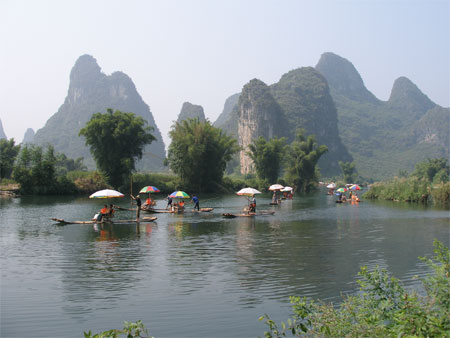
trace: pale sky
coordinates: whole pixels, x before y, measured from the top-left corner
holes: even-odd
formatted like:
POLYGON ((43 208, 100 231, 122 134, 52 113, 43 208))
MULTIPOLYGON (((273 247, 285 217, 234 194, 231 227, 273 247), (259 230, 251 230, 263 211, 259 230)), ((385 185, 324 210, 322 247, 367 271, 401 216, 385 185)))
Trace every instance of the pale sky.
POLYGON ((198 0, 121 1, 109 0, 0 0, 0 118, 8 138, 14 137, 17 143, 21 142, 26 129, 30 127, 37 131, 62 105, 67 94, 70 72, 79 55, 88 54, 94 56, 105 75, 120 70, 131 77, 138 91, 150 108, 167 146, 169 139, 167 133, 185 101, 203 106, 206 115, 213 123, 221 112, 226 98, 240 91, 249 80, 257 77, 268 84, 274 83, 289 70, 305 66, 315 66, 323 52, 333 52, 351 61, 361 75, 367 88, 382 100, 388 100, 394 80, 401 76, 409 77, 433 102, 446 107, 450 107, 450 27, 450 1, 414 0, 395 1, 361 0, 340 1, 198 0))

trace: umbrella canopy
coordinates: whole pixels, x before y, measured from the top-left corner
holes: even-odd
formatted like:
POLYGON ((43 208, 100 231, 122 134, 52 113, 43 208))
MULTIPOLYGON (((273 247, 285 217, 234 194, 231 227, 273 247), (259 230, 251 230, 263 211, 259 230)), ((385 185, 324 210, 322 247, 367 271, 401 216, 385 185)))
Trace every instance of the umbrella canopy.
POLYGON ((275 191, 280 190, 284 188, 285 187, 279 184, 274 184, 270 186, 269 189, 271 191, 275 191))
POLYGON ((108 189, 104 189, 96 192, 90 195, 89 198, 117 198, 124 197, 124 194, 121 193, 117 191, 108 189))
POLYGON ((237 192, 237 195, 242 196, 251 196, 255 194, 261 194, 261 192, 253 188, 247 187, 248 188, 244 188, 237 192))
POLYGON ((174 198, 190 198, 190 196, 186 193, 183 191, 177 191, 173 192, 173 193, 169 195, 169 197, 174 198))
POLYGON ((348 188, 351 190, 361 190, 360 186, 356 184, 353 185, 348 188))
POLYGON ((335 183, 331 183, 327 185, 326 188, 331 189, 332 189, 336 188, 336 184, 335 183))
POLYGON ((142 188, 139 192, 140 193, 157 193, 161 191, 157 188, 153 186, 146 186, 142 188))
POLYGON ((280 191, 285 192, 290 192, 294 189, 291 187, 287 186, 285 187, 280 191))
POLYGON ((342 193, 347 191, 349 189, 345 188, 340 188, 335 191, 338 192, 342 193))

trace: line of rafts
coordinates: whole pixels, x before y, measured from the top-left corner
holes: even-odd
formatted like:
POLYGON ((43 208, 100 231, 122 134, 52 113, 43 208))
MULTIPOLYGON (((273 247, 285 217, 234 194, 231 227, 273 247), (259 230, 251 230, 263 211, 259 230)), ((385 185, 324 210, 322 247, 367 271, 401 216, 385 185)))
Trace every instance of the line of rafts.
MULTIPOLYGON (((149 195, 146 201, 141 207, 142 211, 153 214, 163 213, 174 214, 182 214, 186 212, 184 208, 184 199, 190 199, 189 195, 182 191, 176 191, 169 195, 167 199, 171 201, 170 206, 168 209, 154 208, 156 204, 150 197, 151 193, 161 192, 159 189, 153 186, 146 186, 140 190, 140 194, 148 193, 149 195), (176 202, 172 204, 172 199, 180 199, 180 202, 176 202)), ((52 218, 52 220, 62 225, 67 224, 126 224, 152 222, 158 217, 144 217, 137 219, 131 219, 127 220, 119 219, 114 219, 114 211, 119 210, 136 211, 138 208, 126 208, 110 204, 109 212, 101 211, 88 221, 70 221, 60 218, 52 218)), ((257 213, 255 210, 256 204, 252 204, 249 199, 248 207, 244 210, 245 212, 237 214, 227 213, 222 214, 224 218, 247 217, 251 217, 263 215, 273 215, 275 211, 262 211, 257 213)), ((94 198, 111 199, 125 197, 122 193, 114 190, 104 189, 89 196, 89 198, 94 198)), ((254 197, 255 194, 261 194, 258 190, 251 188, 245 188, 240 190, 237 194, 241 196, 254 197)), ((190 209, 189 211, 193 213, 207 213, 213 211, 215 208, 208 208, 190 209)), ((133 195, 132 199, 136 199, 133 195)))

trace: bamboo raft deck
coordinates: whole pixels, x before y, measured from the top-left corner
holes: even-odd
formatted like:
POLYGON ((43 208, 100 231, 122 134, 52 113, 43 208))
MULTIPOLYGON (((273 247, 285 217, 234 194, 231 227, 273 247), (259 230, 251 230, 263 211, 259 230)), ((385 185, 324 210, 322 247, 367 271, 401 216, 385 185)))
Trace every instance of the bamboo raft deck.
POLYGON ((221 215, 226 218, 247 217, 264 216, 270 215, 274 215, 275 213, 275 211, 264 211, 266 212, 254 213, 241 213, 239 214, 225 213, 221 215))
POLYGON ((164 209, 144 209, 142 210, 148 213, 176 213, 180 214, 188 212, 199 213, 206 212, 210 212, 215 209, 213 208, 200 208, 200 210, 198 211, 193 209, 189 210, 179 211, 175 211, 164 209))
POLYGON ((60 224, 121 224, 140 223, 151 222, 155 221, 158 217, 144 217, 138 221, 136 220, 113 220, 115 221, 110 220, 94 221, 67 221, 63 219, 57 218, 52 218, 50 219, 60 224))

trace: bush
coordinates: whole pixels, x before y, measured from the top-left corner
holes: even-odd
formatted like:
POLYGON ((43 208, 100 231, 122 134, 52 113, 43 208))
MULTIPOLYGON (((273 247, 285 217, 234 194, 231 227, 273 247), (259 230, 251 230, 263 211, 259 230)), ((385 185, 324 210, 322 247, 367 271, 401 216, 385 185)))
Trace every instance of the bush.
POLYGON ((358 282, 362 288, 359 294, 345 298, 339 307, 321 302, 307 301, 306 298, 296 297, 290 298, 294 315, 279 327, 267 314, 259 318, 269 327, 269 331, 264 333, 264 337, 285 337, 289 333, 297 337, 442 337, 447 336, 450 331, 450 251, 441 243, 435 240, 435 257, 431 259, 421 258, 435 273, 421 280, 426 294, 422 296, 414 292, 407 292, 401 285, 398 279, 389 276, 386 270, 380 270, 378 267, 370 273, 366 267, 362 267, 359 274, 362 279, 358 282))
POLYGON ((390 181, 374 183, 363 196, 365 199, 379 199, 399 201, 418 202, 427 202, 430 191, 430 184, 425 180, 414 177, 408 178, 395 178, 390 181))
POLYGON ((450 205, 450 182, 446 182, 448 183, 443 183, 436 185, 434 185, 431 191, 432 198, 434 203, 446 205, 450 205))

